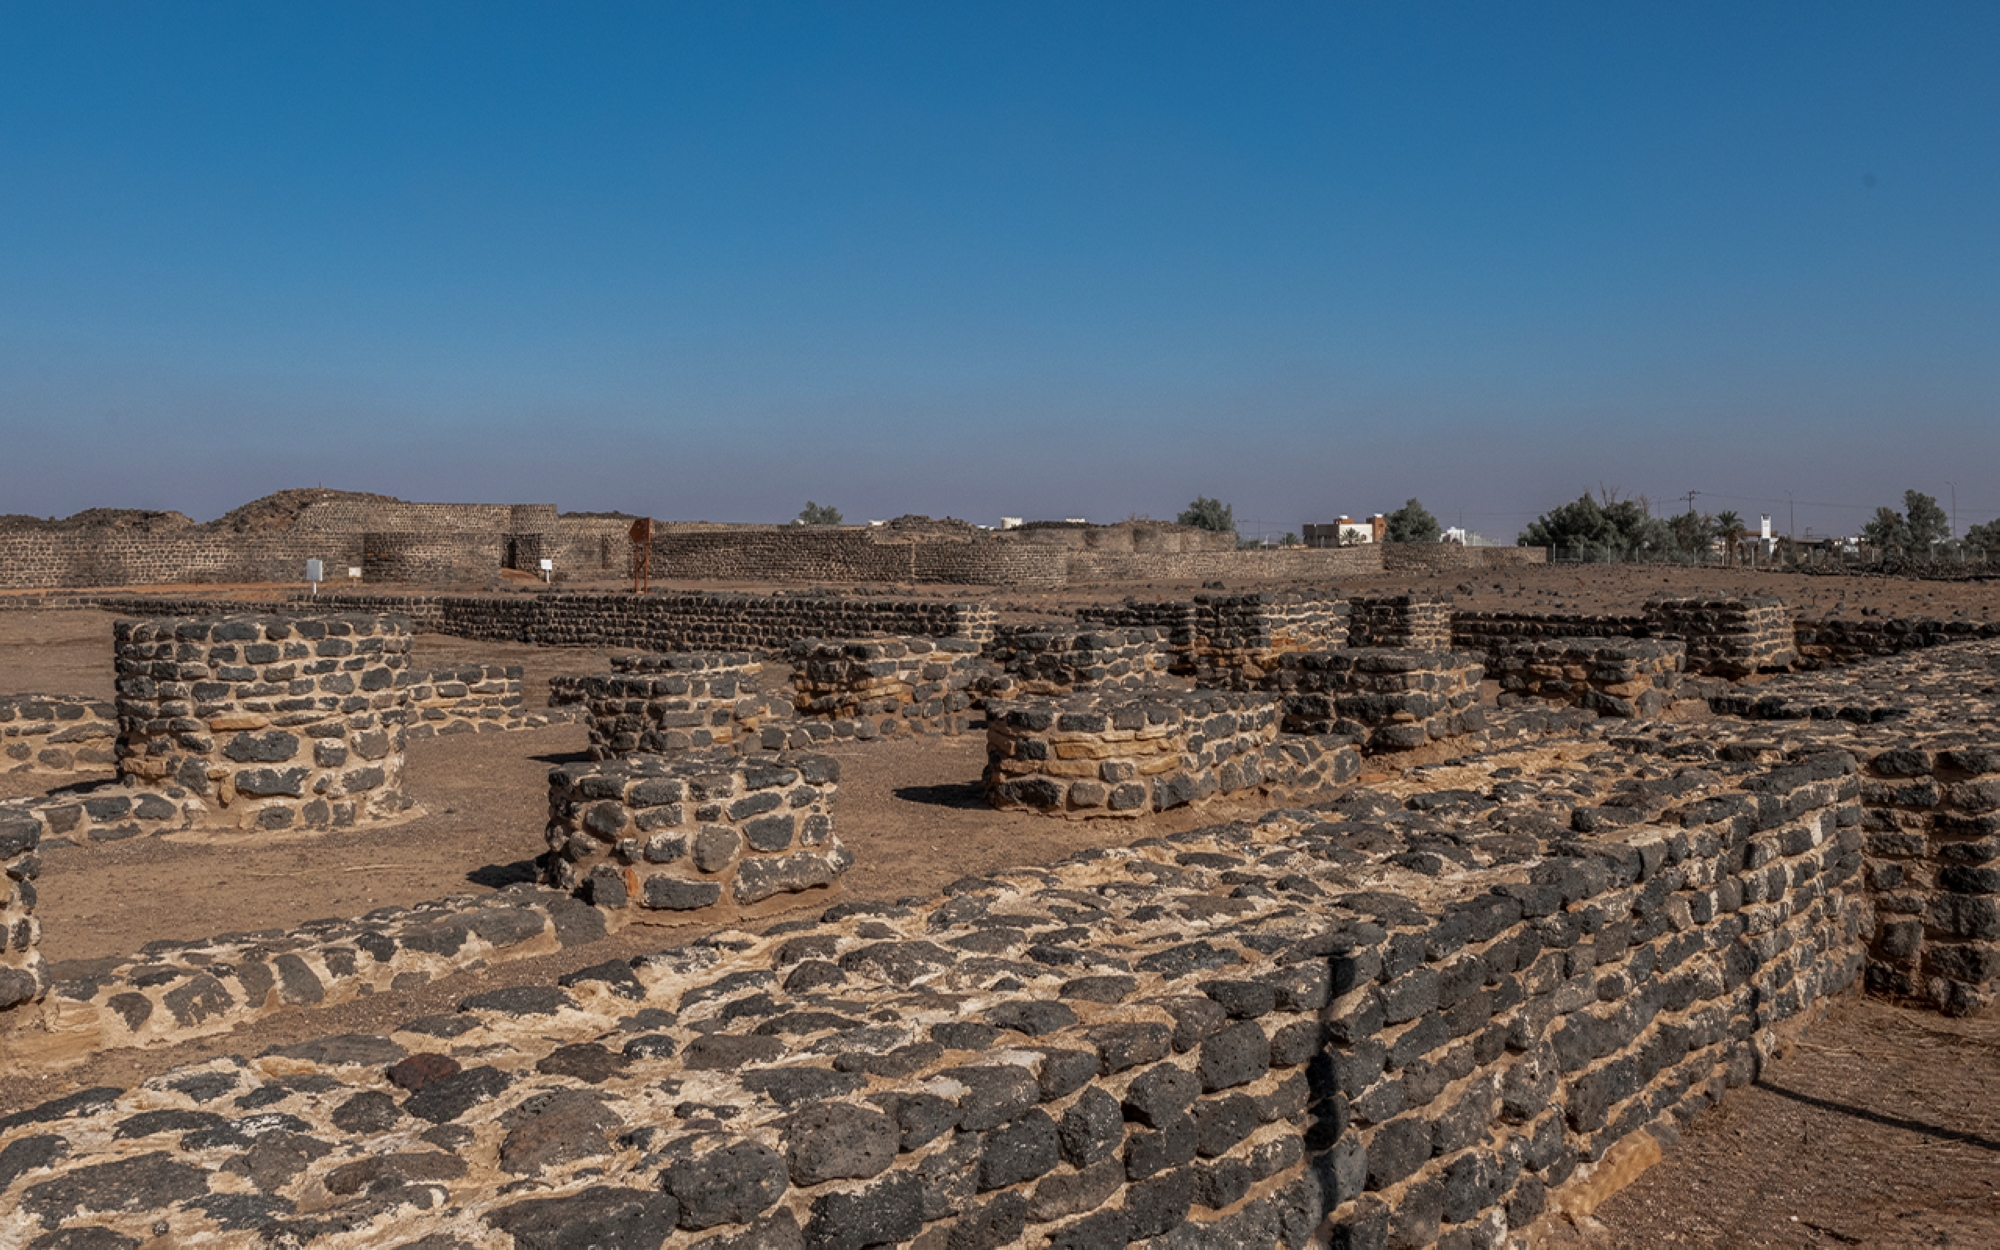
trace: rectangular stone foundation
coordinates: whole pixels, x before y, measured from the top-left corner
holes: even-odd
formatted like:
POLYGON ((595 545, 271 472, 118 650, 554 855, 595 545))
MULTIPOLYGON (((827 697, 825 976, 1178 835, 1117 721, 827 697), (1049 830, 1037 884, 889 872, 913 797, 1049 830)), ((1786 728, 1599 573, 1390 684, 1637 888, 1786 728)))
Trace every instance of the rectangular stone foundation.
POLYGON ((584 708, 593 760, 608 760, 635 754, 666 754, 723 747, 747 748, 756 745, 762 728, 774 718, 789 719, 789 709, 775 708, 755 695, 749 684, 762 665, 746 652, 685 652, 614 657, 612 674, 560 678, 552 682, 553 698, 584 708))
POLYGON ((1283 697, 1284 728, 1292 733, 1345 735, 1370 752, 1402 751, 1483 729, 1485 712, 1477 703, 1484 668, 1477 655, 1451 651, 1378 647, 1287 655, 1260 684, 1283 697))
POLYGON ((1405 594, 1390 596, 1360 596, 1350 600, 1349 646, 1358 647, 1388 647, 1427 650, 1448 650, 1452 645, 1452 600, 1448 597, 1420 594, 1405 594))
POLYGON ((1686 667, 1689 672, 1733 679, 1792 666, 1797 657, 1795 630, 1791 609, 1775 596, 1750 596, 1738 599, 1654 599, 1645 605, 1647 628, 1653 638, 1685 641, 1687 649, 1686 667))
POLYGON ((957 735, 970 728, 971 689, 982 671, 979 645, 966 639, 913 637, 807 640, 792 647, 796 712, 809 738, 839 736, 866 739, 912 733, 957 735), (811 731, 815 722, 828 727, 825 736, 811 731))
POLYGON ((1210 799, 1260 793, 1293 801, 1320 796, 1358 776, 1360 758, 1346 739, 1278 735, 1276 700, 1251 693, 1149 691, 1144 693, 1104 692, 1053 700, 995 703, 988 707, 988 763, 983 780, 989 803, 1001 810, 1026 810, 1072 817, 1136 817, 1210 799))
POLYGON ((1492 653, 1488 671, 1499 680, 1503 707, 1526 698, 1582 707, 1603 716, 1631 719, 1655 717, 1671 706, 1686 657, 1684 644, 1620 638, 1559 638, 1501 644, 1492 653))
POLYGON ((1154 627, 1059 628, 1061 627, 1002 627, 985 652, 1004 672, 985 681, 984 693, 997 698, 1043 697, 1104 688, 1129 688, 1157 683, 1166 674, 1170 652, 1168 631, 1154 627))
MULTIPOLYGON (((336 1206, 356 1244, 532 1236, 550 1246, 602 1241, 606 1213, 650 1236, 935 1245, 1495 1245, 1526 1237, 1574 1191, 1599 1187, 1642 1142, 1753 1078, 1776 1044, 1859 974, 1859 842, 1852 763, 1837 753, 1729 776, 1616 753, 1586 777, 1527 752, 1488 759, 1451 807, 1411 808, 1403 784, 1356 792, 1321 813, 1286 812, 963 880, 924 902, 847 904, 760 935, 732 930, 634 960, 467 999, 456 1014, 184 1068, 131 1091, 89 1090, 0 1127, 0 1146, 40 1161, 1 1192, 46 1230, 71 1211, 63 1200, 134 1157, 133 1116, 167 1111, 197 1123, 213 1087, 333 1149, 307 1153, 273 1186, 284 1203, 357 1190, 356 1168, 411 1156, 344 1108, 370 1090, 399 1127, 450 1121, 508 1166, 459 1173, 429 1201, 336 1206), (418 1049, 461 1057, 458 1085, 406 1095, 384 1082, 383 1067, 418 1049), (592 1136, 521 1185, 533 1147, 580 1112, 592 1136), (1556 818, 1617 807, 1631 823, 1556 818)), ((244 1148, 218 1125, 216 1145, 184 1130, 171 1182, 90 1219, 120 1234, 195 1243, 221 1235, 221 1196, 242 1191, 218 1165, 244 1148)))

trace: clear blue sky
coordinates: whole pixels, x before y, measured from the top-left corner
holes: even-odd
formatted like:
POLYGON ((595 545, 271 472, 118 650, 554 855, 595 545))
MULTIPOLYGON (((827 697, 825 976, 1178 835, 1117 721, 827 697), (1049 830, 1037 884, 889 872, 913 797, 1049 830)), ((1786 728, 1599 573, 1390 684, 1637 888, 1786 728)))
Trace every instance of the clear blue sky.
POLYGON ((1847 530, 1910 486, 1958 501, 1962 523, 2000 513, 2000 4, 642 4, 32 4, 0 3, 0 512, 64 513, 94 505, 177 508, 203 519, 271 489, 320 483, 432 500, 538 501, 690 519, 786 520, 810 497, 860 517, 1171 516, 1199 491, 1276 530, 1421 498, 1442 516, 1509 539, 1532 515, 1599 485, 1754 513, 1793 492, 1800 529, 1847 530))

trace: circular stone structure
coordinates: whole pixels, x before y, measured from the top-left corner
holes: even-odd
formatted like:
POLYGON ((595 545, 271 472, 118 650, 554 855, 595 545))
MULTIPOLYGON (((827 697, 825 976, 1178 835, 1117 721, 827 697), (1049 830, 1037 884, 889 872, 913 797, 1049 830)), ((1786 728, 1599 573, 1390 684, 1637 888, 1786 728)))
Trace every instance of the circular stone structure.
POLYGON ((839 777, 838 761, 822 754, 789 752, 748 759, 717 749, 666 756, 645 754, 556 768, 551 772, 546 881, 606 909, 682 913, 729 903, 751 905, 775 896, 832 884, 855 860, 833 833, 832 808, 839 777))
POLYGON ((412 806, 401 790, 409 694, 397 680, 408 662, 411 621, 402 615, 347 614, 304 616, 248 614, 116 622, 118 769, 127 785, 198 798, 210 806, 208 823, 267 831, 340 828, 398 817, 412 806))

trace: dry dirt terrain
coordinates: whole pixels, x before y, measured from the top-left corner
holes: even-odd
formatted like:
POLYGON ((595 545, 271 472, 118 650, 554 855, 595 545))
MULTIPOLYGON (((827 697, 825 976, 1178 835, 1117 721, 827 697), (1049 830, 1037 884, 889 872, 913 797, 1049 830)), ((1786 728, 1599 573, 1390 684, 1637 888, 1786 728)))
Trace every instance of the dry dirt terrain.
MULTIPOLYGON (((1665 1160, 1558 1238, 1563 1245, 2000 1245, 2000 1018, 1949 1019, 1849 996, 1753 1084, 1693 1121, 1665 1160)), ((579 725, 411 742, 406 787, 423 814, 395 825, 284 841, 219 844, 177 837, 48 850, 40 887, 45 953, 73 968, 162 939, 285 926, 526 881, 542 848, 548 767, 580 758, 586 735, 579 725)), ((958 738, 845 745, 834 751, 843 764, 838 829, 859 862, 835 890, 797 897, 739 923, 755 928, 848 899, 932 894, 959 876, 1254 814, 1263 806, 1219 804, 1144 821, 1065 822, 985 808, 977 791, 985 744, 979 732, 958 738)), ((1347 591, 1439 590, 1474 608, 1631 612, 1652 595, 1777 593, 1806 611, 1997 618, 2000 590, 1991 584, 1598 567, 1525 569, 1458 579, 1356 578, 1347 591)), ((421 987, 333 1007, 280 1013, 227 1035, 153 1050, 107 1052, 62 1072, 0 1072, 0 1113, 89 1085, 132 1083, 176 1065, 341 1032, 376 1032, 493 987, 548 980, 570 969, 680 943, 717 923, 630 927, 586 948, 467 972, 421 987)), ((87 611, 0 611, 0 693, 39 691, 111 696, 110 614, 87 611)), ((522 663, 532 704, 545 701, 550 675, 604 670, 608 652, 482 643, 429 635, 418 638, 412 660, 419 667, 465 661, 522 663)), ((1071 602, 1185 596, 1201 587, 1160 583, 998 597, 1010 615, 1052 614, 1071 602)), ((47 780, 0 774, 0 797, 41 792, 47 780)))

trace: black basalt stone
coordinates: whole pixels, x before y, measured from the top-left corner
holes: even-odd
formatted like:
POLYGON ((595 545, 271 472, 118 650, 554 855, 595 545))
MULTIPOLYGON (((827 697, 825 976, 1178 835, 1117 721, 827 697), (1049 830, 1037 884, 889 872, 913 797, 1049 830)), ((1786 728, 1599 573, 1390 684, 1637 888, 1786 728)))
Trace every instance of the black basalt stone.
POLYGON ((1059 1134, 1055 1122, 1044 1112, 1035 1108, 1008 1124, 987 1133, 982 1140, 979 1185, 981 1192, 1003 1188, 1042 1176, 1054 1168, 1060 1160, 1059 1134))
POLYGON ((828 1193, 814 1200, 811 1217, 804 1231, 807 1245, 832 1250, 858 1250, 862 1247, 898 1242, 916 1235, 924 1226, 922 1181, 915 1175, 894 1176, 855 1193, 828 1193))
POLYGON ((484 1217, 487 1224, 513 1237, 516 1250, 569 1250, 573 1247, 589 1247, 593 1250, 654 1250, 672 1236, 679 1219, 679 1204, 672 1195, 653 1191, 596 1186, 566 1197, 521 1201, 491 1211, 484 1217))
POLYGON ((20 1200, 20 1209, 40 1220, 46 1228, 79 1212, 121 1212, 163 1210, 208 1192, 207 1173, 201 1168, 176 1161, 165 1152, 155 1152, 78 1168, 27 1188, 20 1200))
POLYGON ((1100 1087, 1085 1090, 1062 1116, 1059 1126, 1059 1136, 1063 1157, 1073 1166, 1080 1169, 1111 1155, 1121 1143, 1125 1132, 1122 1111, 1118 1100, 1100 1087))
POLYGON ((1258 1025, 1251 1021, 1243 1021, 1224 1027, 1201 1043, 1197 1068, 1204 1092, 1213 1092, 1248 1083, 1262 1076, 1270 1068, 1271 1052, 1269 1040, 1258 1025))
POLYGON ((777 1202, 789 1186, 788 1173, 783 1160, 776 1152, 754 1141, 735 1141, 697 1157, 675 1161, 662 1174, 663 1188, 680 1203, 679 1225, 683 1229, 697 1231, 718 1225, 746 1223, 777 1202))
POLYGON ((452 1122, 479 1103, 497 1096, 509 1086, 511 1080, 506 1074, 490 1066, 480 1066, 431 1082, 405 1102, 404 1111, 437 1125, 452 1122))
POLYGON ((1120 1107, 1126 1118, 1157 1129, 1179 1119, 1200 1092, 1200 1080, 1192 1073, 1171 1064, 1160 1064, 1145 1070, 1129 1084, 1120 1107))

